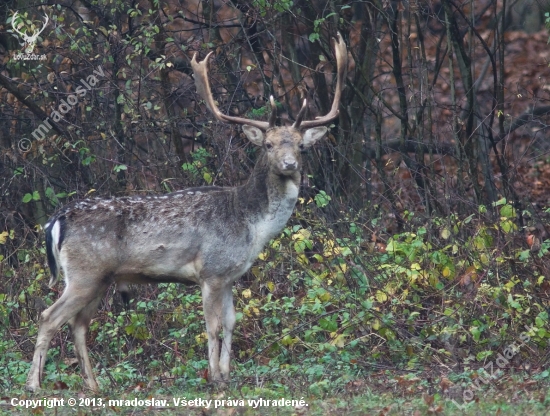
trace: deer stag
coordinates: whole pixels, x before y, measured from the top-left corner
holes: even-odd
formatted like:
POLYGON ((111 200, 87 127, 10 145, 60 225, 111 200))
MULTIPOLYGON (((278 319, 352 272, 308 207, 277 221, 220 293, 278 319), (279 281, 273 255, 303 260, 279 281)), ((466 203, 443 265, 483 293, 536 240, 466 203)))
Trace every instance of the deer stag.
POLYGON ((347 65, 347 49, 339 33, 335 45, 337 64, 337 83, 331 110, 327 115, 310 121, 302 121, 306 108, 305 101, 292 127, 275 127, 276 107, 271 96, 272 113, 268 122, 253 120, 221 114, 214 101, 208 79, 207 63, 211 53, 200 63, 193 56, 192 63, 197 90, 217 120, 229 123, 241 124, 246 137, 254 144, 263 149, 252 174, 246 184, 238 187, 208 187, 192 188, 161 196, 142 196, 83 200, 69 204, 54 215, 45 226, 47 257, 52 274, 50 287, 56 282, 60 268, 64 271, 65 289, 61 297, 49 308, 42 313, 33 359, 26 386, 31 392, 40 389, 40 379, 51 338, 67 321, 72 329, 75 351, 86 387, 94 391, 98 390, 88 355, 85 339, 89 324, 109 286, 115 282, 121 292, 127 291, 128 284, 172 282, 197 284, 201 287, 208 340, 209 380, 223 382, 229 379, 231 342, 235 319, 232 290, 233 282, 249 269, 267 242, 280 232, 291 215, 297 199, 301 176, 301 152, 325 136, 327 128, 322 126, 336 118, 347 65), (223 337, 220 347, 219 333, 223 326, 223 337))

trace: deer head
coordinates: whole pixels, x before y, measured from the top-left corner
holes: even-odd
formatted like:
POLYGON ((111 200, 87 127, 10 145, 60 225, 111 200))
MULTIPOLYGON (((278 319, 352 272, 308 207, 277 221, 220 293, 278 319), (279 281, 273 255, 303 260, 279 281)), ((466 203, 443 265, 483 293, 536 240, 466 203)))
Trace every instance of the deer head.
POLYGON ((327 115, 308 121, 303 121, 307 108, 307 100, 304 100, 295 122, 290 126, 276 127, 275 122, 277 117, 276 108, 273 96, 270 97, 271 113, 269 121, 262 121, 226 115, 220 111, 214 101, 208 78, 208 61, 213 52, 210 52, 202 62, 198 62, 195 54, 191 62, 194 74, 197 91, 204 100, 208 108, 217 120, 228 123, 242 125, 243 131, 249 140, 254 144, 264 148, 268 159, 268 164, 273 173, 288 176, 296 174, 300 170, 301 160, 300 153, 324 137, 328 130, 325 126, 327 124, 338 116, 338 109, 347 67, 347 49, 340 33, 334 41, 337 64, 337 81, 332 106, 327 115))
POLYGON ((45 19, 44 26, 40 29, 35 30, 32 35, 29 36, 27 33, 20 32, 16 27, 15 22, 18 12, 16 12, 13 16, 11 21, 13 30, 23 39, 25 47, 25 53, 29 54, 33 52, 35 47, 38 36, 43 32, 49 21, 48 15, 45 15, 45 19))

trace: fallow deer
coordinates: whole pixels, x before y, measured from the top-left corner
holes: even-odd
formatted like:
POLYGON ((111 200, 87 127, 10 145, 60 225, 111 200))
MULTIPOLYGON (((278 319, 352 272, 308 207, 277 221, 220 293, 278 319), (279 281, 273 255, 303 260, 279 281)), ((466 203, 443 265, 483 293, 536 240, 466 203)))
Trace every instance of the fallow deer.
POLYGON ((61 269, 64 273, 65 288, 61 297, 40 315, 40 325, 32 363, 26 385, 31 392, 38 390, 50 342, 54 334, 68 321, 72 330, 75 351, 86 387, 98 391, 87 351, 85 339, 90 322, 109 286, 115 282, 122 291, 130 284, 173 282, 198 284, 201 288, 208 340, 209 380, 222 382, 229 381, 231 342, 235 319, 232 284, 249 269, 267 242, 280 233, 290 216, 297 200, 301 176, 301 151, 307 149, 327 134, 326 124, 338 116, 338 108, 347 66, 347 51, 340 33, 335 43, 337 66, 337 80, 332 107, 328 114, 310 121, 302 121, 307 105, 306 100, 291 127, 275 127, 276 107, 271 96, 272 113, 268 122, 249 119, 222 114, 216 105, 209 85, 207 65, 211 53, 200 63, 193 56, 192 65, 197 91, 217 120, 241 125, 247 138, 262 149, 252 174, 246 184, 236 187, 205 187, 188 189, 160 196, 138 196, 107 199, 89 199, 70 203, 53 215, 45 226, 47 257, 52 276, 50 286, 54 285, 61 269), (222 327, 221 352, 219 335, 222 327))

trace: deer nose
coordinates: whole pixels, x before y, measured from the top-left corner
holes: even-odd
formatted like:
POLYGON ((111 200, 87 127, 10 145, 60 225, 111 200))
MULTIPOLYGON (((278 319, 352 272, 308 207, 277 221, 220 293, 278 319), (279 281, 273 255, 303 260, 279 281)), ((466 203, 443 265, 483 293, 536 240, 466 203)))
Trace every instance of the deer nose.
POLYGON ((296 170, 297 168, 297 162, 295 158, 291 157, 287 157, 282 160, 282 166, 283 170, 296 170))

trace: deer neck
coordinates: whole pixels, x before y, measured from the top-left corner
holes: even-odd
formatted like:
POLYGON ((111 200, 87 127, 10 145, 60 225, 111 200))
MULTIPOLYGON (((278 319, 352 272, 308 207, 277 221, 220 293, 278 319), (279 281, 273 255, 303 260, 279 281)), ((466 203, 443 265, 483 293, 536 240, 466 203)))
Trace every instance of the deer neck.
POLYGON ((268 162, 267 157, 264 152, 260 157, 251 176, 246 184, 239 189, 239 200, 245 205, 244 207, 249 213, 253 221, 264 224, 269 223, 268 227, 261 226, 269 229, 274 233, 279 232, 285 225, 293 210, 297 200, 301 176, 299 172, 295 172, 293 175, 287 176, 279 175, 271 171, 268 162))

